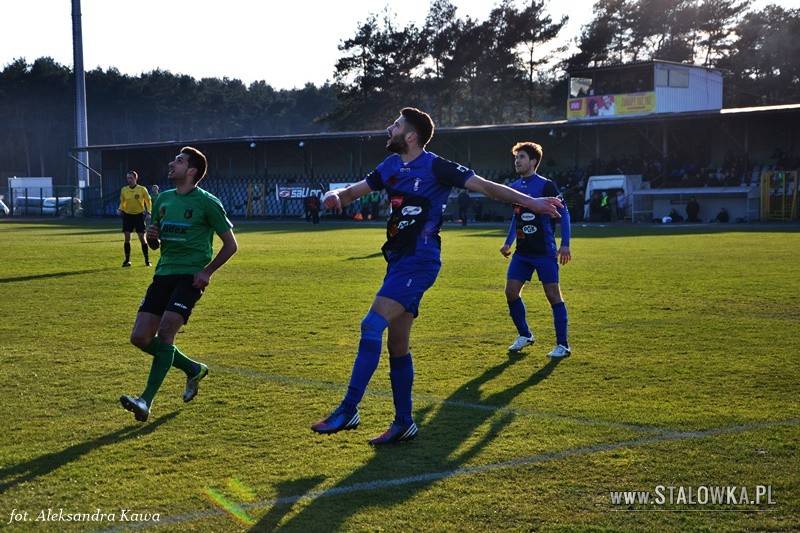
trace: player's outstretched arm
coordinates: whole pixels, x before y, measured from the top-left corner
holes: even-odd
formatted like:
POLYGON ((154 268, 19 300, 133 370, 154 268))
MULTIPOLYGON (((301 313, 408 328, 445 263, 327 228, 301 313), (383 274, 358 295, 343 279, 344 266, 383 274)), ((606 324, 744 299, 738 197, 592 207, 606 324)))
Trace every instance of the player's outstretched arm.
POLYGON ((495 200, 521 205, 537 213, 542 214, 549 215, 556 218, 560 217, 557 208, 564 206, 559 199, 554 197, 534 198, 517 191, 505 185, 489 181, 479 176, 474 175, 465 182, 465 187, 471 191, 480 193, 495 200))
POLYGON ((344 207, 361 197, 372 191, 365 179, 345 188, 335 189, 327 192, 323 197, 322 203, 326 208, 334 211, 339 214, 344 207))

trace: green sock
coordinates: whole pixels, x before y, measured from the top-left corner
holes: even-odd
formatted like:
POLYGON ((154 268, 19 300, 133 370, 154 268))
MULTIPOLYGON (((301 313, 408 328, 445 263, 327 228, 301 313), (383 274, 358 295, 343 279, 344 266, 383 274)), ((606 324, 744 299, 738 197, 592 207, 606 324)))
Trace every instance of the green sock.
POLYGON ((174 345, 162 343, 153 359, 145 390, 140 396, 147 402, 148 406, 152 404, 153 399, 156 394, 173 363, 175 349, 174 345))
MULTIPOLYGON (((188 376, 192 377, 197 374, 197 363, 189 358, 176 347, 175 348, 172 366, 185 372, 188 376)), ((151 355, 156 356, 161 345, 160 339, 156 335, 144 351, 151 355)))

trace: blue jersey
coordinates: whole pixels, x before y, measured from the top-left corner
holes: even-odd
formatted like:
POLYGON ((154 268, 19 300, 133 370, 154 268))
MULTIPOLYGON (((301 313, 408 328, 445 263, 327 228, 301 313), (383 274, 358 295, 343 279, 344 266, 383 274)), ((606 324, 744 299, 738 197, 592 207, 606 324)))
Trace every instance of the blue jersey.
MULTIPOLYGON (((516 238, 516 248, 515 252, 523 255, 556 257, 558 248, 555 239, 555 229, 556 219, 548 215, 537 214, 520 205, 514 205, 514 214, 506 241, 506 245, 511 245, 516 238)), ((534 173, 528 177, 520 178, 508 186, 531 197, 561 197, 558 188, 552 181, 534 173)), ((565 206, 557 209, 561 217, 561 240, 562 246, 569 247, 570 235, 570 222, 569 213, 565 206)))
POLYGON ((440 240, 439 231, 443 221, 443 215, 447 201, 453 187, 464 187, 465 182, 474 175, 474 171, 438 156, 430 152, 424 151, 410 163, 404 163, 399 155, 395 154, 388 157, 365 178, 371 190, 386 190, 390 201, 392 211, 387 224, 387 240, 382 249, 387 261, 398 255, 414 255, 431 249, 430 243, 436 243, 433 249, 438 257, 440 253, 440 240))

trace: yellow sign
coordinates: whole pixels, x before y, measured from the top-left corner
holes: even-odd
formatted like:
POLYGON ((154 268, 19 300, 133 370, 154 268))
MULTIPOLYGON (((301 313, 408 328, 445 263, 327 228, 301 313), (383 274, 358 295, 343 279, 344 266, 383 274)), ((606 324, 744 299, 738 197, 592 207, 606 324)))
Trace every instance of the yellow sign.
POLYGON ((649 114, 655 112, 655 92, 641 92, 635 93, 584 97, 568 99, 567 112, 567 119, 589 119, 618 116, 649 114))

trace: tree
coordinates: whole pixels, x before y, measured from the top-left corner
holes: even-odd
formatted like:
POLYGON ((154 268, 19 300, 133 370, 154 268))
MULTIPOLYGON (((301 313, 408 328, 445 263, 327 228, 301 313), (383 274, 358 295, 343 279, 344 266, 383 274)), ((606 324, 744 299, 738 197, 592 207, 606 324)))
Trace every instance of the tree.
POLYGON ((717 62, 717 66, 729 72, 726 85, 725 96, 730 105, 742 106, 797 103, 800 99, 800 41, 794 37, 800 34, 800 9, 785 9, 776 5, 771 5, 760 11, 747 13, 736 29, 737 38, 730 48, 730 54, 717 62))
POLYGON ((420 30, 412 24, 397 30, 395 16, 386 8, 380 24, 376 15, 372 14, 358 28, 356 35, 340 44, 339 49, 347 54, 337 61, 334 82, 339 102, 335 110, 324 117, 324 121, 333 123, 340 129, 354 129, 362 127, 377 127, 386 121, 386 114, 390 109, 395 113, 398 100, 409 100, 408 96, 412 94, 414 76, 421 70, 424 52, 420 39, 420 30))
POLYGON ((736 0, 706 0, 699 5, 698 12, 698 27, 701 38, 697 41, 697 46, 705 49, 701 65, 709 67, 714 65, 715 61, 729 53, 733 42, 732 38, 736 29, 736 24, 740 19, 747 5, 744 1, 740 3, 736 0))

